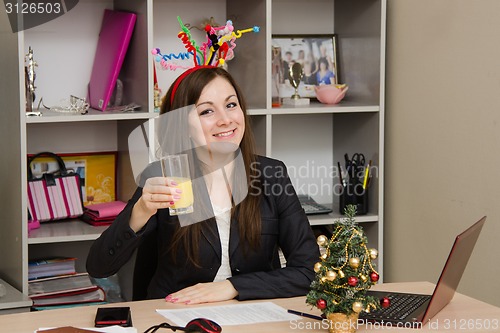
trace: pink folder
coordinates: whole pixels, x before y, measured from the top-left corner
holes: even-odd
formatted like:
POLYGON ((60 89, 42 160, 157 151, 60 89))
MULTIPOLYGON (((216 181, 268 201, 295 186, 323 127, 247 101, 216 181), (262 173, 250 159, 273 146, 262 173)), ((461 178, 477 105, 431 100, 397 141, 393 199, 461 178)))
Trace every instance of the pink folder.
POLYGON ((125 207, 127 203, 120 201, 113 201, 111 202, 107 202, 103 203, 93 204, 85 206, 85 210, 87 214, 97 218, 113 218, 117 216, 125 207))
POLYGON ((96 51, 88 90, 88 100, 92 108, 99 110, 105 111, 108 106, 111 97, 124 60, 133 31, 136 20, 136 13, 105 9, 96 51))

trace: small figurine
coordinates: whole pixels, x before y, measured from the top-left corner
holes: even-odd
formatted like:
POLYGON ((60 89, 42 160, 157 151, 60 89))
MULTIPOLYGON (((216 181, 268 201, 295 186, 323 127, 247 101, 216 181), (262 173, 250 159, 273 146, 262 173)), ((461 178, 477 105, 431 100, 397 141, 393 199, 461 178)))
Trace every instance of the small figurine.
POLYGON ((34 60, 33 55, 33 51, 30 45, 29 49, 28 54, 26 54, 25 60, 26 64, 25 69, 25 77, 26 99, 26 109, 27 115, 41 116, 41 112, 32 110, 36 96, 35 93, 36 88, 35 83, 36 76, 35 69, 38 65, 36 61, 34 60))

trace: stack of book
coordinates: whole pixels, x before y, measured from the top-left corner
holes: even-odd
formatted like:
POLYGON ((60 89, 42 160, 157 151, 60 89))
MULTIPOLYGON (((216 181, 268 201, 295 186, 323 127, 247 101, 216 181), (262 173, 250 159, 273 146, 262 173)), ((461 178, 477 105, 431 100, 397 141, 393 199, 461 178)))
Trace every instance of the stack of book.
POLYGON ((41 310, 64 307, 81 305, 100 304, 106 303, 106 298, 105 293, 100 287, 93 284, 88 273, 76 273, 78 274, 66 275, 28 281, 28 294, 33 302, 33 310, 41 310))
POLYGON ((108 202, 89 205, 85 206, 84 213, 80 218, 82 220, 92 225, 98 226, 103 225, 108 225, 112 223, 117 216, 125 207, 127 203, 120 201, 111 201, 113 202, 108 202))

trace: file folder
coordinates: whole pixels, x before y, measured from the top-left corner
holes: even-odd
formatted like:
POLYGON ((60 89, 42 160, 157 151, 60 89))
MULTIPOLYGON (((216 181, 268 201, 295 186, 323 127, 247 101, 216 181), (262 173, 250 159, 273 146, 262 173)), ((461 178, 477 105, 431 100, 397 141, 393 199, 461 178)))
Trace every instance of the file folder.
POLYGON ((122 66, 130 41, 134 28, 136 20, 136 14, 131 12, 120 11, 105 9, 93 64, 88 90, 88 99, 90 106, 94 109, 105 111, 108 106, 122 66))

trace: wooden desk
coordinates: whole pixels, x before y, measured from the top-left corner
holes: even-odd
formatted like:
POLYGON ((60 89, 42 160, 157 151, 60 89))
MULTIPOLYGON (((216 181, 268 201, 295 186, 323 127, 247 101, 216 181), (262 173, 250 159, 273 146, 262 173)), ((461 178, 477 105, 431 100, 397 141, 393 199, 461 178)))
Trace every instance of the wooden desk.
MULTIPOLYGON (((461 294, 456 294, 453 300, 423 328, 414 332, 500 332, 500 308, 479 301, 461 294), (484 327, 489 324, 489 329, 484 327)), ((92 327, 97 306, 87 306, 74 308, 27 313, 13 314, 0 316, 0 332, 22 332, 31 333, 41 327, 49 327, 72 326, 84 328, 92 327)), ((302 318, 294 322, 267 323, 257 325, 223 326, 223 333, 268 332, 276 333, 285 332, 291 332, 328 333, 327 329, 323 328, 320 321, 302 318)), ((166 308, 181 308, 187 305, 182 305, 167 303, 163 300, 151 300, 147 301, 109 304, 105 306, 118 306, 122 305, 131 307, 133 323, 139 333, 143 332, 150 326, 164 322, 165 318, 156 313, 155 309, 166 308)), ((427 282, 418 282, 414 283, 396 283, 376 285, 373 289, 421 293, 432 293, 434 285, 427 282)), ((280 306, 314 314, 320 314, 319 310, 313 310, 304 301, 304 297, 272 300, 280 306)), ((396 332, 401 331, 409 332, 413 330, 388 329, 359 327, 358 332, 392 331, 396 332)), ((218 303, 206 304, 201 306, 219 305, 237 303, 237 300, 218 303)), ((170 332, 163 328, 161 332, 170 332)))

